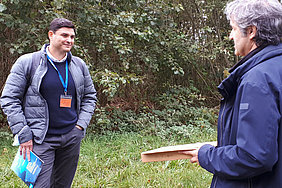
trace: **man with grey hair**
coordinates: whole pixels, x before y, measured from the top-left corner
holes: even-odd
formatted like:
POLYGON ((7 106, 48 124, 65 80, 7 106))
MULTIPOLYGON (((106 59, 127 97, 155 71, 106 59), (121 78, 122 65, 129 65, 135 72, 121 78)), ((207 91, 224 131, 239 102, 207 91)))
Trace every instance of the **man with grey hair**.
POLYGON ((240 188, 246 187, 263 188, 270 187, 275 188, 282 187, 282 127, 282 80, 282 4, 277 0, 235 0, 227 4, 225 12, 232 28, 230 35, 230 39, 234 41, 235 55, 244 57, 235 65, 231 68, 229 77, 222 81, 218 88, 223 97, 219 113, 218 124, 218 146, 205 145, 193 151, 184 151, 183 153, 192 156, 191 162, 197 162, 201 167, 214 174, 211 187, 224 188, 240 188))
POLYGON ((71 54, 71 50, 74 44, 75 34, 75 27, 71 21, 63 18, 56 18, 50 24, 48 35, 50 44, 45 44, 40 51, 20 56, 12 68, 11 72, 7 79, 0 101, 1 106, 6 114, 10 128, 20 146, 20 152, 23 157, 30 159, 30 151, 32 151, 44 161, 41 171, 35 183, 34 188, 47 188, 52 187, 67 188, 71 187, 78 163, 81 141, 85 134, 86 129, 90 121, 96 105, 96 92, 88 68, 83 60, 71 54))

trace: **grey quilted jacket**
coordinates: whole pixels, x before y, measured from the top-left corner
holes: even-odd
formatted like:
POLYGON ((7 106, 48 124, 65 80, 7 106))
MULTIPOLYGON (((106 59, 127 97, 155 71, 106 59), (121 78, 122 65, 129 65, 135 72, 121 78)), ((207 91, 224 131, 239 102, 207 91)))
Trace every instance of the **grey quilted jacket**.
MULTIPOLYGON (((10 127, 13 134, 17 134, 19 138, 19 142, 23 143, 33 139, 36 143, 41 144, 45 137, 48 128, 49 120, 48 106, 46 101, 42 96, 39 91, 42 80, 47 71, 47 67, 46 48, 49 44, 45 44, 41 50, 41 57, 40 62, 29 84, 29 79, 32 67, 32 53, 23 55, 15 62, 7 79, 0 100, 1 107, 6 115, 10 127)), ((84 133, 90 121, 95 109, 97 100, 96 93, 88 68, 83 60, 75 56, 71 56, 71 62, 69 65, 69 69, 75 83, 77 100, 77 109, 78 119, 77 124, 84 128, 84 133)))

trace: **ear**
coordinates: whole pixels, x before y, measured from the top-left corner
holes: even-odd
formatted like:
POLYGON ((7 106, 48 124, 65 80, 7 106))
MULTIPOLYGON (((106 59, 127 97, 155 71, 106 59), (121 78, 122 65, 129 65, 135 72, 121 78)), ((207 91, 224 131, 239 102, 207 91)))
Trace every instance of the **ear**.
POLYGON ((254 36, 255 37, 257 32, 257 28, 254 26, 250 26, 248 29, 249 38, 252 40, 253 38, 254 40, 254 36))
POLYGON ((54 33, 53 31, 49 31, 48 33, 48 37, 50 41, 53 37, 54 33))

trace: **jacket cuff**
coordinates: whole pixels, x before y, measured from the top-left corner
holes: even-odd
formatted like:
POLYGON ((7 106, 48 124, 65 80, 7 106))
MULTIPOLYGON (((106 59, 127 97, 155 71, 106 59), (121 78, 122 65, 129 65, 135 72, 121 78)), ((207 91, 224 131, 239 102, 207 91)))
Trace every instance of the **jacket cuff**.
POLYGON ((86 122, 80 119, 79 118, 76 124, 83 128, 83 130, 86 130, 87 126, 87 124, 85 123, 86 122))
POLYGON ((33 139, 33 135, 31 129, 30 130, 29 126, 25 125, 27 126, 24 126, 22 130, 18 133, 19 143, 21 144, 33 139))
POLYGON ((204 145, 199 149, 198 154, 198 160, 201 167, 212 173, 213 173, 211 169, 208 169, 209 161, 208 157, 206 156, 208 156, 208 152, 214 148, 214 146, 207 144, 204 145))

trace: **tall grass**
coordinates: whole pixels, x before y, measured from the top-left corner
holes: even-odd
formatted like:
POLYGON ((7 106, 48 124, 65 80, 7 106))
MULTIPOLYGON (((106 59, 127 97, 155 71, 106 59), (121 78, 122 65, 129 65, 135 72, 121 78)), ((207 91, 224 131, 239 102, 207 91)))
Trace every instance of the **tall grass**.
MULTIPOLYGON (((196 164, 192 164, 187 160, 182 160, 162 162, 142 163, 140 154, 144 151, 164 146, 180 144, 185 143, 185 140, 171 141, 173 140, 165 140, 155 136, 143 136, 137 133, 131 133, 117 134, 111 133, 107 135, 101 135, 87 134, 82 143, 80 159, 76 175, 72 187, 88 187, 86 188, 105 187, 179 187, 204 188, 209 187, 211 180, 211 175, 196 164)), ((12 141, 11 136, 4 134, 3 130, 0 130, 0 150, 1 157, 0 166, 0 187, 24 187, 25 185, 21 181, 10 169, 11 164, 17 148, 10 146, 12 141)))

